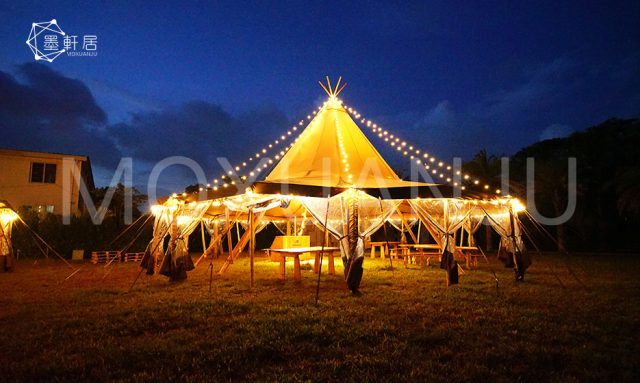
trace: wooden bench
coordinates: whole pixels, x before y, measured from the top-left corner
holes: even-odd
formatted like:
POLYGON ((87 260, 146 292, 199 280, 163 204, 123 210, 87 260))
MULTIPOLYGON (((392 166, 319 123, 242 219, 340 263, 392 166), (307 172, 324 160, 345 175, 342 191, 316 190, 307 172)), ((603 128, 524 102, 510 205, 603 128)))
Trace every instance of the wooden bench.
POLYGON ((390 249, 387 247, 394 247, 400 244, 400 242, 394 241, 372 241, 368 243, 370 243, 371 249, 370 257, 375 259, 376 251, 376 247, 380 247, 380 258, 384 259, 385 258, 385 254, 389 252, 390 249))
POLYGON ((114 258, 121 259, 121 252, 119 251, 95 251, 91 253, 91 262, 94 264, 111 262, 114 258))
POLYGON ((437 244, 413 244, 411 245, 402 245, 417 250, 417 253, 411 253, 409 249, 409 255, 405 258, 405 266, 411 263, 419 264, 422 267, 429 266, 431 258, 441 256, 441 247, 437 244))
POLYGON ((482 250, 477 246, 458 246, 457 248, 463 256, 465 260, 465 264, 467 268, 474 267, 478 267, 478 258, 482 257, 486 259, 486 257, 482 250))
POLYGON ((134 252, 122 254, 121 251, 95 251, 91 253, 91 261, 93 264, 114 262, 118 261, 123 262, 140 262, 144 256, 144 252, 134 252))
POLYGON ((125 253, 123 261, 126 262, 140 262, 142 259, 145 253, 143 252, 135 252, 131 253, 125 253))

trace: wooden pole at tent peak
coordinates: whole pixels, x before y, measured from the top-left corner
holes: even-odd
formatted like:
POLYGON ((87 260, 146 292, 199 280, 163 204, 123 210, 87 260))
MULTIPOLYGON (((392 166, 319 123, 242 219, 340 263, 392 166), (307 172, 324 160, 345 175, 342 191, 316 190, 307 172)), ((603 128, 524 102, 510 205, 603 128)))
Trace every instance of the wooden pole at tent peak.
POLYGON ((330 96, 331 96, 331 93, 325 86, 322 82, 318 81, 320 85, 326 93, 330 96))
POLYGON ((338 96, 337 95, 337 90, 339 89, 340 83, 342 79, 342 76, 339 76, 338 80, 334 89, 334 95, 338 96))

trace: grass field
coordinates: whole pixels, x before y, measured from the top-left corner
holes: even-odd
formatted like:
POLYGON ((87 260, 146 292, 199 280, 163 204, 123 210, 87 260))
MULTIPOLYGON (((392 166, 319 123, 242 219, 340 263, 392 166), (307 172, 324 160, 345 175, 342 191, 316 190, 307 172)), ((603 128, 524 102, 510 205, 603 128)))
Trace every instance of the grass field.
MULTIPOLYGON (((631 257, 563 256, 536 256, 524 283, 514 283, 512 272, 493 262, 461 275, 461 285, 445 288, 443 271, 434 267, 423 270, 405 268, 398 262, 392 272, 387 261, 366 259, 361 296, 353 296, 346 290, 338 264, 338 276, 322 276, 319 307, 314 306, 315 278, 311 270, 303 270, 303 283, 277 281, 277 264, 261 259, 256 266, 256 288, 249 289, 248 261, 244 258, 234 264, 224 276, 214 279, 213 292, 209 294, 207 264, 190 273, 187 282, 170 284, 164 277, 142 275, 131 293, 126 293, 139 269, 133 264, 113 265, 105 279, 105 268, 86 264, 78 274, 64 282, 71 270, 57 261, 19 262, 15 273, 0 274, 0 381, 220 381, 231 380, 286 381, 564 381, 637 381, 640 377, 640 348, 639 259, 631 257), (501 282, 497 291, 490 267, 495 269, 501 282)), ((216 271, 222 262, 214 261, 216 271)))

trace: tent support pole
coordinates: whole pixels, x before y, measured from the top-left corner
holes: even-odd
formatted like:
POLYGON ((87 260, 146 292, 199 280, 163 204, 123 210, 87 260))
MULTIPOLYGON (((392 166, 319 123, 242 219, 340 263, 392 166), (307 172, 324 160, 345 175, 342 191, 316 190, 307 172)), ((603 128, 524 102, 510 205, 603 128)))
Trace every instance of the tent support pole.
POLYGON ((233 247, 232 243, 231 224, 229 216, 229 212, 228 208, 226 209, 225 210, 226 220, 227 226, 229 229, 227 236, 228 253, 231 254, 233 247))
POLYGON ((203 254, 206 249, 207 248, 205 238, 205 232, 204 223, 201 219, 200 225, 201 229, 201 235, 203 254))
POLYGON ((254 215, 253 208, 249 212, 249 220, 250 242, 249 246, 250 260, 250 288, 254 288, 254 260, 255 234, 254 215))
POLYGON ((196 266, 200 263, 203 258, 208 257, 208 255, 212 252, 216 252, 219 244, 221 244, 222 240, 227 233, 231 230, 231 226, 227 224, 227 227, 221 232, 223 233, 218 234, 214 237, 212 237, 211 241, 208 247, 196 262, 195 264, 196 266))
MULTIPOLYGON (((237 244, 235 248, 231 249, 229 255, 227 259, 221 268, 218 272, 218 276, 224 274, 232 262, 239 257, 241 253, 247 245, 249 241, 250 237, 250 230, 246 230, 237 244)), ((262 220, 263 217, 267 211, 263 211, 253 218, 254 225, 262 220)))
POLYGON ((320 254, 319 261, 317 283, 316 290, 315 303, 316 307, 318 305, 319 297, 320 280, 322 269, 323 256, 325 247, 327 243, 328 237, 328 231, 326 226, 328 221, 329 209, 330 195, 327 196, 327 201, 325 218, 323 228, 324 229, 322 247, 320 254))
MULTIPOLYGON (((391 271, 393 272, 393 265, 392 261, 391 250, 389 245, 387 229, 386 222, 386 218, 383 222, 383 231, 384 233, 387 250, 389 256, 390 266, 391 271)), ((380 210, 381 214, 384 214, 382 203, 382 199, 380 197, 378 198, 379 202, 380 210)), ((400 215, 402 220, 403 220, 402 215, 401 213, 400 215)), ((396 250, 396 257, 397 255, 397 248, 396 250)))
POLYGON ((419 237, 416 237, 415 235, 408 224, 408 223, 405 219, 404 215, 400 212, 399 208, 396 208, 396 210, 400 217, 403 225, 407 228, 407 230, 415 244, 419 243, 419 237))

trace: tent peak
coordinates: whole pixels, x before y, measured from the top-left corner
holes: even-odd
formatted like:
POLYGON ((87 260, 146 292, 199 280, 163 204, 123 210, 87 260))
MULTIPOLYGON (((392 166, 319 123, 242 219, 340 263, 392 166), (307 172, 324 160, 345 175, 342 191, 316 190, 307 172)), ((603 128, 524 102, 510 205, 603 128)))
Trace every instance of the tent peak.
POLYGON ((327 82, 326 87, 320 80, 319 83, 320 85, 323 89, 329 96, 331 98, 336 98, 341 91, 345 88, 347 84, 346 82, 341 86, 340 87, 340 83, 343 77, 339 76, 338 80, 335 86, 336 87, 332 87, 329 76, 325 76, 327 82))

